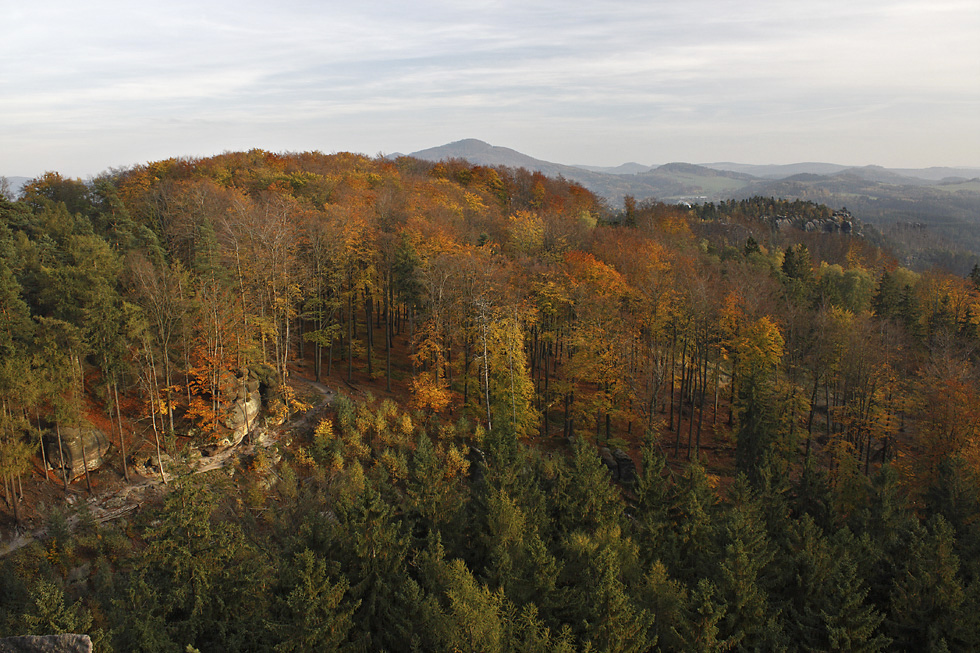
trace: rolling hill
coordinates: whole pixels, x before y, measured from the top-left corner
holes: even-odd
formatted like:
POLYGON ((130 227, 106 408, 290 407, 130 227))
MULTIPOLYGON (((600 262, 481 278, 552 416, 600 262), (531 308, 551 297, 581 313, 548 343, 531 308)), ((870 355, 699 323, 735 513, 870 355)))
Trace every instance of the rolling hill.
POLYGON ((941 262, 951 251, 958 259, 957 270, 972 263, 980 253, 980 168, 957 168, 891 169, 878 166, 852 166, 815 162, 784 165, 755 165, 732 163, 693 164, 676 162, 657 166, 629 163, 616 167, 570 166, 537 159, 508 148, 495 146, 473 138, 413 153, 414 157, 435 161, 450 158, 461 158, 478 165, 520 167, 575 181, 608 201, 611 207, 621 206, 624 196, 631 195, 640 201, 654 198, 661 201, 697 203, 746 198, 756 195, 816 201, 837 208, 847 207, 860 221, 876 225, 883 231, 900 231, 906 226, 915 225, 915 238, 905 238, 898 248, 910 264, 916 258, 921 266, 941 262))

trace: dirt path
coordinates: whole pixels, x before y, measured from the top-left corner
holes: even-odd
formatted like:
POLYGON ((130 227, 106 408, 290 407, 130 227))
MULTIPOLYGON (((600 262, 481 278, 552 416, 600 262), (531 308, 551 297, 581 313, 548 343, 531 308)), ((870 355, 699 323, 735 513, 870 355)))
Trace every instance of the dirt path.
MULTIPOLYGON (((286 424, 273 428, 260 427, 253 429, 242 443, 217 452, 209 456, 202 455, 198 458, 192 458, 189 464, 189 473, 198 474, 224 468, 253 453, 258 449, 271 447, 285 434, 310 427, 318 414, 335 399, 336 393, 325 385, 301 378, 298 383, 316 392, 320 398, 309 409, 286 424)), ((168 491, 157 470, 156 475, 142 477, 113 492, 91 497, 82 502, 95 522, 101 524, 135 512, 153 496, 168 491)), ((46 526, 20 534, 6 542, 0 542, 0 558, 45 537, 47 531, 46 526)), ((77 514, 68 519, 69 528, 75 528, 82 520, 77 514)), ((167 480, 172 481, 172 475, 167 473, 167 480)))

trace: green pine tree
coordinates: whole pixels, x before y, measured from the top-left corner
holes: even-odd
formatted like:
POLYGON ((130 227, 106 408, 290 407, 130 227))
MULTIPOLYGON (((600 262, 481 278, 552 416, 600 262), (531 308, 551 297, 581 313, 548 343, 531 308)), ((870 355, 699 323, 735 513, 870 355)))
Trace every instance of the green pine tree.
POLYGON ((963 628, 969 621, 964 611, 969 605, 959 573, 960 560, 954 552, 954 537, 952 527, 941 517, 936 515, 927 528, 917 525, 912 531, 904 567, 896 576, 892 587, 890 608, 886 624, 888 632, 898 649, 912 651, 969 650, 978 644, 976 632, 968 632, 963 628))
POLYGON ((274 608, 274 617, 269 624, 276 651, 306 651, 321 650, 340 651, 347 647, 349 633, 353 626, 352 616, 357 606, 344 600, 350 584, 341 576, 335 582, 332 578, 338 573, 330 573, 328 562, 307 549, 296 555, 285 572, 284 587, 280 588, 274 608))
POLYGON ((718 582, 720 596, 728 606, 726 615, 719 625, 723 636, 737 645, 739 650, 774 650, 782 645, 783 635, 777 619, 778 611, 769 599, 769 584, 766 577, 772 573, 769 568, 775 557, 775 550, 769 541, 758 500, 754 497, 745 476, 741 474, 736 480, 732 495, 732 504, 726 515, 726 522, 721 535, 723 550, 719 563, 718 582))

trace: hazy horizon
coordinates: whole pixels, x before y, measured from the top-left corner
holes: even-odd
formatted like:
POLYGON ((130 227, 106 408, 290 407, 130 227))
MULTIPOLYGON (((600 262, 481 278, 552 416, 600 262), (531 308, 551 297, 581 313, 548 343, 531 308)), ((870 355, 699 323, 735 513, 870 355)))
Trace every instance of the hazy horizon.
POLYGON ((82 5, 60 1, 4 7, 7 34, 0 49, 6 62, 0 105, 0 175, 31 177, 49 170, 83 178, 116 167, 176 156, 206 156, 230 150, 412 152, 472 137, 554 163, 614 167, 631 161, 649 165, 674 161, 779 165, 808 161, 896 168, 980 167, 980 4, 966 0, 853 3, 843 0, 796 4, 757 1, 735 5, 715 0, 684 3, 478 2, 461 7, 449 2, 284 3, 172 2, 159 6, 100 0, 82 5))

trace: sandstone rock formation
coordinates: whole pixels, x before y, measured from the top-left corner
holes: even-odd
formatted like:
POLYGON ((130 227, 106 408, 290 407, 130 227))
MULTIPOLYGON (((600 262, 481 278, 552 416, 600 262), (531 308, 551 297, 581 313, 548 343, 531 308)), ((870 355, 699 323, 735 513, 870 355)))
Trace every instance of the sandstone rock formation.
POLYGON ((39 636, 20 636, 4 638, 0 638, 0 653, 92 653, 92 644, 89 636, 80 634, 65 634, 61 635, 39 636))
POLYGON ((69 479, 73 480, 84 474, 86 467, 90 472, 104 465, 104 457, 110 446, 109 439, 103 432, 88 421, 83 421, 79 426, 60 426, 61 448, 59 452, 59 441, 57 429, 51 429, 43 436, 43 444, 48 463, 51 468, 60 472, 63 466, 67 469, 69 479))
POLYGON ((632 484, 636 479, 636 467, 634 462, 630 455, 621 449, 617 449, 612 452, 613 457, 616 461, 617 471, 616 477, 622 484, 632 484))
POLYGON ((241 372, 238 376, 229 374, 222 380, 221 391, 225 404, 229 406, 221 421, 223 426, 231 431, 218 444, 223 447, 233 446, 241 442, 248 432, 255 428, 257 418, 262 406, 259 378, 253 370, 241 372))
POLYGON ((621 449, 610 450, 608 447, 601 447, 599 450, 600 457, 604 465, 609 469, 612 480, 625 484, 632 484, 636 479, 636 469, 635 464, 630 455, 621 449))

